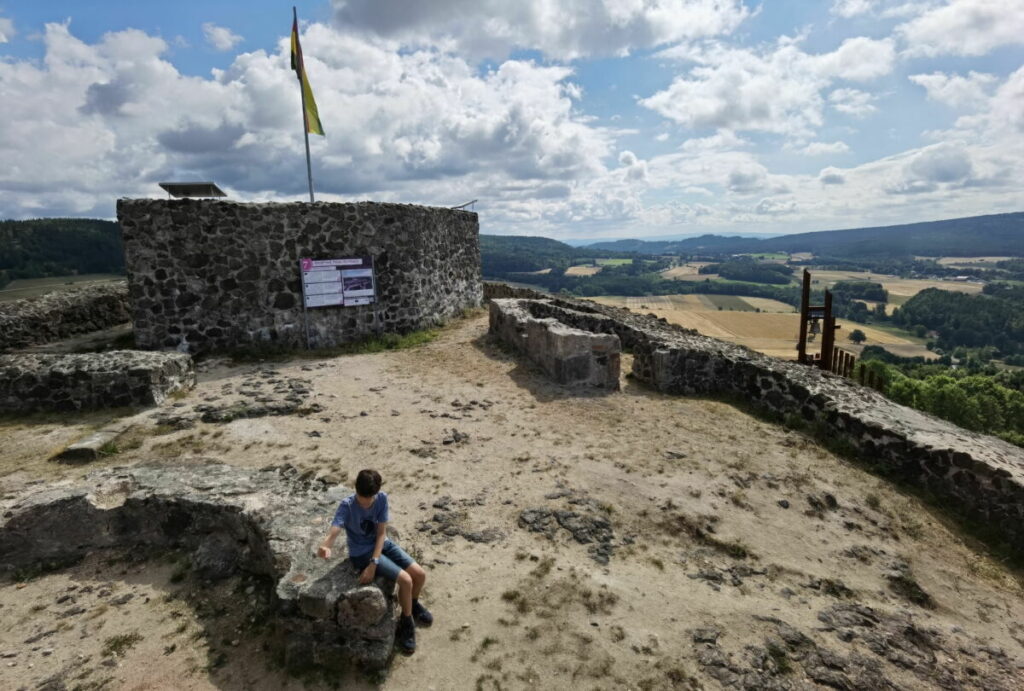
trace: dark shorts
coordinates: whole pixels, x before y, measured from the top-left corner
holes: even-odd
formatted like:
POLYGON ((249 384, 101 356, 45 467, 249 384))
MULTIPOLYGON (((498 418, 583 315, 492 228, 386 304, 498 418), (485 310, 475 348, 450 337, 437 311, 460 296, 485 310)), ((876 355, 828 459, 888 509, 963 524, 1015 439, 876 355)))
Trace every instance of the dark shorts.
MULTIPOLYGON (((395 581, 401 572, 416 562, 403 550, 389 539, 385 539, 381 556, 375 572, 376 577, 382 576, 395 581)), ((352 564, 360 573, 371 562, 372 552, 356 557, 349 557, 352 564)))

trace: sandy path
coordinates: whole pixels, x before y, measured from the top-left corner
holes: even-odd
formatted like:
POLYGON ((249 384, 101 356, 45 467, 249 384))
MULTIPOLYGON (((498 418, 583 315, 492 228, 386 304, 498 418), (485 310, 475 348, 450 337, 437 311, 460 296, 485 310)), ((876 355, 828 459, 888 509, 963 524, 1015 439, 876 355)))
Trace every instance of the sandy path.
MULTIPOLYGON (((857 637, 845 642, 821 630, 820 612, 851 600, 887 613, 909 612, 917 625, 939 631, 942 643, 937 664, 967 686, 1008 689, 1023 684, 1024 608, 1018 579, 972 547, 917 501, 805 439, 717 401, 657 395, 625 378, 623 391, 610 395, 582 394, 549 384, 535 369, 500 350, 486 337, 486 319, 481 314, 445 330, 436 342, 410 351, 276 365, 284 375, 310 378, 322 413, 241 421, 155 435, 147 414, 139 415, 134 447, 106 460, 113 465, 160 459, 187 462, 207 458, 250 467, 286 461, 348 482, 361 467, 377 467, 383 474, 401 541, 430 571, 425 600, 438 618, 433 628, 421 631, 417 654, 396 660, 383 688, 681 688, 691 678, 712 689, 718 684, 700 662, 692 629, 713 626, 721 631, 719 646, 745 668, 744 645, 765 645, 774 618, 787 622, 821 646, 842 655, 873 655, 857 637), (609 518, 613 533, 611 561, 602 566, 563 529, 551 539, 518 526, 520 512, 535 507, 609 518), (497 530, 502 538, 479 544, 418 529, 439 514, 433 502, 449 495, 466 531, 497 530), (886 574, 896 559, 905 561, 937 608, 914 606, 889 589, 886 574), (1004 649, 1008 662, 958 651, 961 643, 968 650, 982 642, 1004 649), (810 504, 829 493, 837 508, 818 511, 810 504), (845 599, 821 583, 840 583, 852 592, 845 599), (446 444, 454 427, 468 440, 446 444)), ((256 633, 239 624, 240 652, 217 639, 172 635, 156 625, 178 604, 153 595, 180 590, 150 561, 122 573, 100 569, 99 579, 148 578, 147 608, 95 614, 106 630, 138 629, 145 639, 116 660, 115 675, 73 627, 50 635, 44 648, 90 655, 95 678, 114 675, 113 688, 168 688, 245 688, 295 684, 253 650, 256 633), (172 655, 153 654, 150 638, 178 646, 172 655)), ((0 660, 0 689, 40 683, 50 658, 24 641, 52 622, 52 603, 69 585, 67 572, 34 579, 26 586, 0 585, 0 617, 10 623, 0 637, 0 651, 15 649, 17 656, 0 660)), ((7 444, 0 454, 0 491, 14 492, 35 478, 69 477, 86 471, 45 461, 45 453, 74 435, 61 425, 40 421, 0 428, 7 444)), ((216 395, 221 385, 254 368, 214 369, 185 403, 216 395)), ((884 674, 902 688, 929 688, 934 683, 883 660, 884 674)), ((795 664, 789 681, 809 683, 805 668, 795 664)), ((85 618, 99 607, 89 601, 85 618)))

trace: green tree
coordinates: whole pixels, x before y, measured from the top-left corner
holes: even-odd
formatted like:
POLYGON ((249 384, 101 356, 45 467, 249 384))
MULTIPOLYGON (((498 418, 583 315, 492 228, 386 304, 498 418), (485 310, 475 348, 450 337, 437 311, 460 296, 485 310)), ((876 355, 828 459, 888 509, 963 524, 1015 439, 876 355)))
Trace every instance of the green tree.
POLYGON ((854 329, 849 333, 849 338, 852 342, 856 344, 860 344, 867 340, 867 336, 862 330, 858 329, 854 329))

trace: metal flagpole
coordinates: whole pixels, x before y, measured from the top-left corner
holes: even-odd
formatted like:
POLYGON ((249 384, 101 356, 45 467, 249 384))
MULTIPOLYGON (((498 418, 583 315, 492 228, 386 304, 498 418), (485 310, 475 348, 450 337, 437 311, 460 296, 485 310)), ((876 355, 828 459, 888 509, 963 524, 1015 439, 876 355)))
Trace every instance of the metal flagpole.
MULTIPOLYGON (((310 203, 314 203, 314 198, 308 131, 308 117, 305 100, 305 91, 303 78, 305 75, 304 66, 304 62, 301 55, 301 50, 298 50, 299 68, 298 72, 303 118, 303 129, 307 167, 310 203)), ((293 17, 296 30, 296 46, 298 49, 297 9, 293 5, 293 17)))

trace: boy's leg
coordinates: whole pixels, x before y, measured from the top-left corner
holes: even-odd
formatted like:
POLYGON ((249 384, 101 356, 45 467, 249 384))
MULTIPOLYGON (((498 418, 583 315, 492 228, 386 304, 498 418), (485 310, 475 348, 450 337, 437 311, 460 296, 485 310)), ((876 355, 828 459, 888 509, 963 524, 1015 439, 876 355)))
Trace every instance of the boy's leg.
POLYGON ((411 593, 410 598, 411 612, 422 625, 429 626, 432 622, 434 617, 417 601, 426 579, 426 571, 418 564, 403 550, 391 540, 386 540, 382 552, 382 557, 386 557, 403 570, 403 575, 407 575, 411 582, 411 593))
POLYGON ((399 590, 399 600, 403 616, 411 616, 412 612, 413 589, 414 585, 411 575, 404 570, 402 565, 397 563, 383 552, 376 569, 376 576, 382 576, 390 580, 397 582, 399 590))

